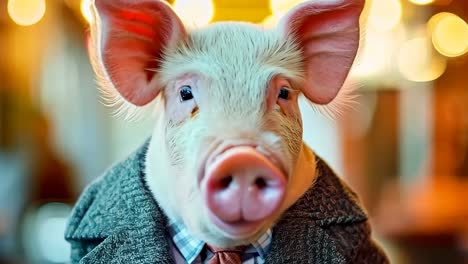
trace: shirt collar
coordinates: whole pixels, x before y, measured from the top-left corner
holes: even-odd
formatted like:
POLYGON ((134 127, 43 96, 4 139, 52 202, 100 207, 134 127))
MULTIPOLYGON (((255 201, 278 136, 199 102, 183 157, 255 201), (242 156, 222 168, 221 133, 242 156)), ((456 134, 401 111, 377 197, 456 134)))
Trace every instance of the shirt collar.
MULTIPOLYGON (((205 246, 205 242, 201 241, 190 234, 184 225, 178 222, 172 221, 168 224, 169 233, 175 245, 181 254, 184 258, 189 264, 193 263, 200 254, 205 246)), ((272 238, 272 233, 271 229, 269 229, 264 233, 246 249, 245 253, 252 253, 256 252, 261 258, 265 259, 266 254, 271 244, 272 238)))

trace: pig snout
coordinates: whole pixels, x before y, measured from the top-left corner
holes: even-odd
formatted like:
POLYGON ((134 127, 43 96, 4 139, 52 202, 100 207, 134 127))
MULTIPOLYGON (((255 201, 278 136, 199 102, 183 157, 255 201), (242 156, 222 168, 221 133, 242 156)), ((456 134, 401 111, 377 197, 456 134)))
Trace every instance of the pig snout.
POLYGON ((215 152, 208 159, 205 165, 205 173, 201 180, 201 189, 213 223, 226 232, 232 235, 241 235, 250 233, 255 231, 262 223, 276 212, 282 203, 286 189, 286 176, 279 167, 279 164, 275 163, 255 146, 232 146, 221 151, 215 152))

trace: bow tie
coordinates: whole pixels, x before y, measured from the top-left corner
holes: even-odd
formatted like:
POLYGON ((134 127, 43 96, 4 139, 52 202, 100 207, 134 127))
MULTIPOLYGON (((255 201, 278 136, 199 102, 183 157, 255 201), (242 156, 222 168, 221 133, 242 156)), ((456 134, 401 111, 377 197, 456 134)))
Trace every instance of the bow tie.
POLYGON ((222 248, 214 247, 207 245, 208 249, 214 253, 214 256, 210 259, 208 263, 211 264, 241 264, 242 262, 242 254, 245 250, 246 248, 245 246, 241 246, 233 248, 222 248))

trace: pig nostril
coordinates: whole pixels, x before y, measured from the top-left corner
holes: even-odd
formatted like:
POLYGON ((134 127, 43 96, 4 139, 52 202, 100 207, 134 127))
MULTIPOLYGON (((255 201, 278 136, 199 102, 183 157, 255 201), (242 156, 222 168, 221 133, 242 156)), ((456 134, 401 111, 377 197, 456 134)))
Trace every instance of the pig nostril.
POLYGON ((255 185, 256 185, 258 189, 264 189, 267 185, 267 183, 264 178, 260 177, 255 180, 255 185))
POLYGON ((221 189, 225 189, 228 188, 232 181, 233 181, 233 177, 232 176, 228 176, 226 177, 221 180, 219 185, 221 189))

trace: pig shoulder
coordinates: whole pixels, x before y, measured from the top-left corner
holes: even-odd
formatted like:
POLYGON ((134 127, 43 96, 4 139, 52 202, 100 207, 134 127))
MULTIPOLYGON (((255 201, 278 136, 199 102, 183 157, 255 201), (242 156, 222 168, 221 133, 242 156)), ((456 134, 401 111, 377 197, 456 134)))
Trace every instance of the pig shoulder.
POLYGON ((134 263, 151 263, 150 258, 162 260, 157 263, 171 263, 170 257, 167 253, 170 248, 165 237, 164 227, 167 220, 152 196, 144 181, 143 173, 144 159, 148 145, 147 142, 127 159, 112 166, 100 177, 86 187, 74 207, 68 222, 65 233, 65 239, 71 244, 71 263, 129 263, 125 261, 135 259, 134 263))

